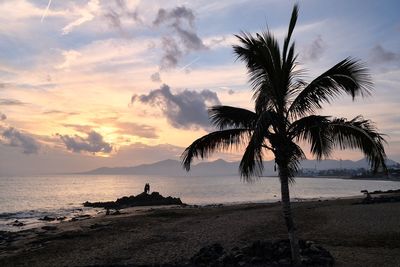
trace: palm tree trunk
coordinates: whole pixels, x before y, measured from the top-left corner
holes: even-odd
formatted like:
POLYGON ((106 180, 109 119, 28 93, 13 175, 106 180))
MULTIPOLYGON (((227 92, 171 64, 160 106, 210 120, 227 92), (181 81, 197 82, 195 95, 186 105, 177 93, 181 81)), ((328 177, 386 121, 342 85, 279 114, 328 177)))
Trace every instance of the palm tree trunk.
POLYGON ((281 185, 281 193, 282 205, 283 213, 288 232, 290 243, 291 248, 292 262, 294 266, 300 266, 300 259, 299 244, 297 234, 297 230, 293 220, 291 208, 289 189, 289 178, 287 166, 288 165, 284 164, 279 166, 279 173, 281 185))

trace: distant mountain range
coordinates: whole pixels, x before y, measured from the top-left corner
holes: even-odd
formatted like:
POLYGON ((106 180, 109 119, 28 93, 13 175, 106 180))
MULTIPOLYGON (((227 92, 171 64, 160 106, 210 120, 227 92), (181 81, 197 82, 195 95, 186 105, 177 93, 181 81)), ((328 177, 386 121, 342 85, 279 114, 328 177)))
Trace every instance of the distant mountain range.
MULTIPOLYGON (((174 176, 233 176, 238 175, 239 162, 228 162, 221 159, 209 162, 201 162, 193 166, 188 174, 183 168, 180 161, 169 159, 161 161, 150 164, 145 164, 129 167, 104 167, 95 169, 81 174, 103 175, 107 174, 114 175, 151 175, 174 176)), ((305 160, 301 162, 301 167, 304 169, 323 170, 334 169, 359 169, 361 168, 368 169, 369 167, 366 159, 362 159, 357 161, 345 160, 324 160, 320 161, 314 160, 305 160)), ((264 162, 264 171, 263 175, 268 176, 275 176, 278 174, 274 170, 275 162, 273 160, 264 162)), ((387 165, 389 166, 398 165, 399 163, 391 160, 387 160, 387 165)))

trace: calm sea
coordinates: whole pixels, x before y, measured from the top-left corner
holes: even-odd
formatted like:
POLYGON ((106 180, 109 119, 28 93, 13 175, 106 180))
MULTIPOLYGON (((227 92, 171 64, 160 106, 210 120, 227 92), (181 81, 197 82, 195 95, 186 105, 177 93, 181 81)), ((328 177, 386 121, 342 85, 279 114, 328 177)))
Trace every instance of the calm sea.
MULTIPOLYGON (((82 203, 86 201, 105 201, 114 200, 123 196, 136 195, 142 192, 145 183, 150 183, 151 191, 156 191, 165 196, 180 197, 183 202, 189 204, 201 204, 259 202, 270 202, 279 200, 280 194, 279 179, 275 177, 263 177, 252 183, 244 183, 237 177, 169 177, 121 175, 122 176, 112 175, 87 176, 81 175, 61 175, 57 176, 5 177, 0 177, 0 230, 20 230, 41 225, 39 218, 46 216, 56 217, 65 216, 69 218, 82 214, 94 214, 101 211, 82 207, 82 203), (17 227, 9 225, 16 220, 25 223, 24 227, 17 227)), ((379 190, 400 189, 400 183, 389 181, 355 180, 324 178, 297 178, 295 184, 291 186, 291 198, 319 198, 342 197, 360 195, 360 191, 364 189, 371 190, 379 190)))

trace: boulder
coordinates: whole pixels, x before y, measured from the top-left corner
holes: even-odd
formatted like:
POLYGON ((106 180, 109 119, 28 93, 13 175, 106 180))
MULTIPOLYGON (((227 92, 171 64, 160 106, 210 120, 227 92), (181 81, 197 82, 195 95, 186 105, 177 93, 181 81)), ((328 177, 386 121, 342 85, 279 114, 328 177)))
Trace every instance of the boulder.
MULTIPOLYGON (((196 266, 211 266, 212 264, 216 264, 221 257, 222 257, 224 253, 224 249, 223 248, 219 243, 215 243, 215 244, 201 248, 199 252, 194 255, 190 260, 191 264, 195 265, 196 266)), ((223 264, 222 263, 221 260, 219 263, 223 264)))
POLYGON ((11 225, 15 227, 20 227, 24 226, 24 223, 20 221, 16 220, 11 224, 11 225))
POLYGON ((39 218, 39 220, 46 221, 53 221, 57 219, 53 217, 50 217, 46 215, 47 216, 42 217, 44 218, 39 218))
MULTIPOLYGON (((212 266, 216 267, 229 266, 292 266, 291 261, 291 253, 289 240, 277 240, 273 241, 257 241, 247 246, 240 248, 236 247, 227 253, 219 243, 204 247, 190 259, 186 266, 212 266)), ((333 266, 334 260, 331 254, 326 250, 313 242, 301 240, 299 242, 302 266, 333 266)))
POLYGON ((92 203, 87 201, 82 204, 86 207, 93 207, 109 209, 114 209, 118 210, 119 209, 137 206, 143 206, 166 205, 181 205, 183 204, 180 198, 175 198, 170 196, 164 197, 157 192, 150 193, 152 194, 142 193, 136 196, 128 196, 130 197, 125 196, 114 201, 102 202, 94 202, 92 203))

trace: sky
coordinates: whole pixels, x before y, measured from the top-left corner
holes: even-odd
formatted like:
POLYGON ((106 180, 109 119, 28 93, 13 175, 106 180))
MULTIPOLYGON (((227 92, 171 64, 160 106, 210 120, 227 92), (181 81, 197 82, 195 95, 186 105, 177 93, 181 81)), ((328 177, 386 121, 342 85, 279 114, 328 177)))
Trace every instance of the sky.
MULTIPOLYGON (((237 41, 234 35, 244 31, 254 33, 269 29, 282 43, 295 1, 269 0, 174 1, 134 0, 79 0, 75 1, 47 0, 0 0, 0 11, 3 15, 0 19, 0 175, 19 175, 74 172, 84 171, 103 166, 131 166, 170 158, 178 159, 183 150, 197 138, 213 130, 208 122, 207 107, 220 104, 252 109, 252 94, 244 64, 235 58, 232 47, 237 41)), ((323 108, 321 114, 350 118, 361 115, 375 122, 380 131, 386 135, 386 151, 389 158, 400 162, 400 21, 398 1, 339 0, 335 1, 306 0, 298 1, 300 8, 298 23, 294 32, 300 68, 308 70, 304 80, 309 81, 341 60, 349 56, 359 59, 370 69, 375 88, 371 97, 357 99, 353 102, 347 97, 342 97, 323 108)), ((353 150, 334 153, 333 158, 359 160, 363 155, 353 150)), ((239 160, 241 151, 229 151, 213 156, 230 161, 239 160)))

